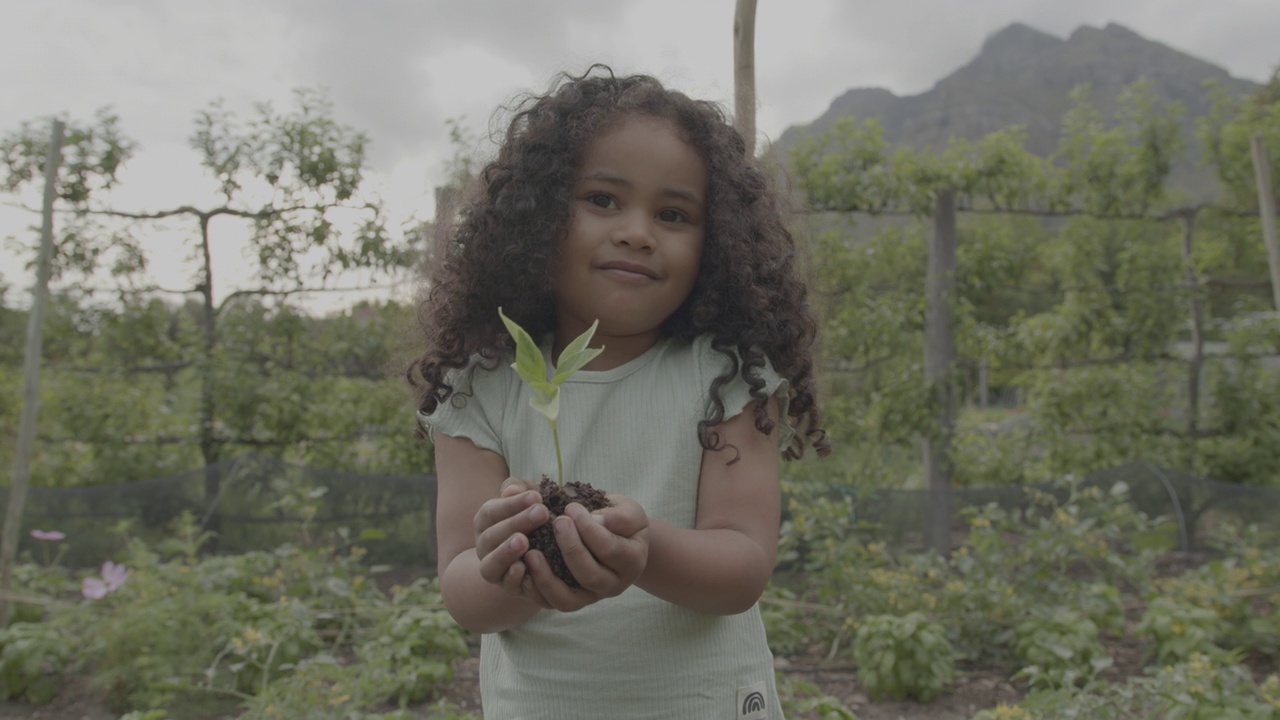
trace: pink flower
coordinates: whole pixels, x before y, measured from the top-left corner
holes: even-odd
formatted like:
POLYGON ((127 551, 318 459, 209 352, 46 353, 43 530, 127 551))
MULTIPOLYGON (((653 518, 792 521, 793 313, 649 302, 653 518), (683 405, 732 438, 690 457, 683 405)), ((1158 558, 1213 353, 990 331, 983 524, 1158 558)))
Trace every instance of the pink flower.
POLYGON ((65 533, 58 531, 46 531, 38 529, 33 529, 30 533, 33 538, 43 541, 60 541, 65 539, 66 537, 65 533))
POLYGON ((95 577, 85 578, 82 582, 82 594, 85 598, 94 600, 101 599, 118 589, 128 577, 128 571, 125 566, 116 564, 111 561, 105 561, 101 571, 101 578, 95 577))

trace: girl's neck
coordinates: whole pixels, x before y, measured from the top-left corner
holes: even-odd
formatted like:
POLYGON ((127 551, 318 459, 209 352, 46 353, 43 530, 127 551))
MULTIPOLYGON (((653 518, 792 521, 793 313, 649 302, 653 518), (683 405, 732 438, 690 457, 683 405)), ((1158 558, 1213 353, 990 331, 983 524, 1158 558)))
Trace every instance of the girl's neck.
MULTIPOLYGON (((591 371, 606 371, 620 366, 642 355, 656 344, 660 338, 660 334, 655 331, 635 335, 621 336, 605 336, 598 333, 592 338, 591 347, 603 348, 602 352, 581 369, 591 371)), ((557 330, 552 347, 552 356, 553 362, 557 360, 569 342, 576 336, 557 330)))

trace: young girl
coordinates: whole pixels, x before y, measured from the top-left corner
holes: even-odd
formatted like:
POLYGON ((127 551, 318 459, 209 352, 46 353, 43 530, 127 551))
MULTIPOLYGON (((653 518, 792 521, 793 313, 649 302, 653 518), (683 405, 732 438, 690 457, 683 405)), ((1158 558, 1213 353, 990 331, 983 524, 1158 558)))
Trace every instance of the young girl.
POLYGON ((445 605, 460 625, 482 634, 481 691, 485 719, 532 718, 781 718, 772 662, 757 604, 774 568, 780 520, 779 451, 794 459, 809 445, 826 454, 812 371, 815 329, 778 192, 715 104, 689 99, 646 76, 616 77, 598 66, 519 106, 496 159, 483 170, 482 185, 434 252, 421 319, 427 349, 408 371, 419 398, 419 417, 434 438, 438 479, 438 568, 445 605), (498 307, 543 342, 548 363, 595 320, 601 354, 562 386, 559 432, 566 480, 588 482, 609 494, 612 505, 592 513, 574 503, 552 525, 564 559, 581 587, 573 588, 556 578, 541 552, 529 548, 528 535, 550 518, 534 485, 556 469, 554 444, 545 420, 528 406, 532 394, 512 369, 513 350, 498 307))

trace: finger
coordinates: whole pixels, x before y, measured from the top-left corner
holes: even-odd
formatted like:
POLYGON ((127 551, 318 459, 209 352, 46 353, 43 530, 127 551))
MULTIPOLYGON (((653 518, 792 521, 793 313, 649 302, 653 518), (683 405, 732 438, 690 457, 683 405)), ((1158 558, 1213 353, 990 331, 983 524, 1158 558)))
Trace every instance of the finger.
POLYGON ((632 499, 621 496, 613 496, 611 506, 594 511, 590 514, 613 534, 623 537, 629 537, 648 527, 648 516, 640 506, 632 499))
POLYGON ((542 502, 541 495, 535 491, 525 491, 520 493, 507 494, 485 501, 477 512, 474 521, 475 530, 478 534, 497 523, 509 518, 526 509, 542 502))
MULTIPOLYGON (((621 538, 604 525, 599 517, 587 511, 584 507, 577 503, 571 503, 566 509, 566 514, 571 518, 574 531, 587 551, 598 561, 608 565, 606 558, 616 553, 621 538)), ((556 541, 560 541, 558 533, 556 541)))
POLYGON ((512 535, 507 541, 486 554, 480 556, 480 574, 486 581, 496 584, 502 584, 507 572, 512 565, 520 564, 520 560, 529 549, 529 541, 526 535, 516 533, 512 535))
POLYGON ((517 561, 511 565, 503 576, 501 584, 504 590, 513 595, 524 597, 523 584, 528 578, 526 568, 523 562, 517 561))
MULTIPOLYGON (((616 575, 607 567, 601 564, 584 543, 574 519, 569 517, 558 517, 553 521, 556 543, 567 567, 581 586, 585 589, 594 590, 602 587, 617 585, 616 575)), ((595 525, 593 529, 611 537, 610 533, 589 517, 584 522, 588 525, 595 525)))
POLYGON ((546 566, 545 558, 540 551, 533 550, 526 557, 524 561, 525 568, 521 584, 521 596, 535 605, 544 609, 554 609, 541 592, 533 576, 532 568, 541 562, 542 566, 546 566))
POLYGON ((495 499, 486 502, 476 516, 476 549, 482 558, 507 541, 515 534, 527 534, 546 523, 550 516, 546 506, 541 504, 540 497, 534 492, 508 498, 495 499))
POLYGON ((594 558, 608 573, 598 575, 600 584, 584 583, 594 592, 603 597, 612 597, 620 594, 636 581, 647 565, 648 549, 648 532, 647 527, 629 536, 620 536, 613 533, 601 523, 598 517, 582 508, 574 508, 570 506, 567 510, 584 545, 594 558))
POLYGON ((573 612, 598 600, 598 596, 583 588, 572 588, 555 575, 546 559, 540 552, 532 551, 526 555, 525 562, 533 590, 544 604, 542 606, 564 612, 573 612))
POLYGON ((518 494, 530 490, 537 490, 536 486, 518 477, 513 476, 508 478, 501 484, 500 495, 504 497, 518 494))

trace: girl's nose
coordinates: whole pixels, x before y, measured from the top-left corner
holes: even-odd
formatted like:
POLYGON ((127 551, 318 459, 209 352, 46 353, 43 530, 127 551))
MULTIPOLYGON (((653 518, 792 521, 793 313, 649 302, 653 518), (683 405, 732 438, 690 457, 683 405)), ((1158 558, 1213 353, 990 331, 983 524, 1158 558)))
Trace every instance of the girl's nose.
POLYGON ((624 245, 637 250, 651 250, 654 246, 654 241, 652 233, 652 224, 649 217, 642 213, 626 213, 620 216, 612 234, 612 242, 616 245, 624 245))

